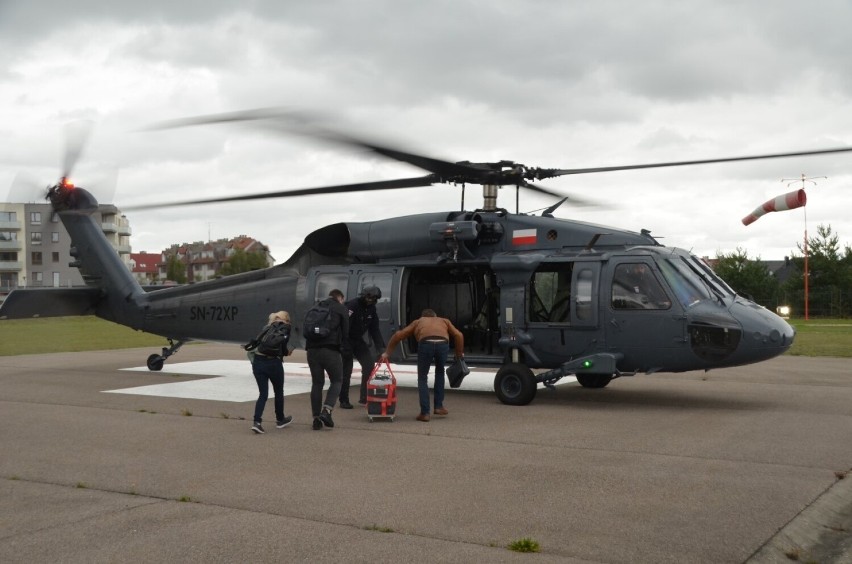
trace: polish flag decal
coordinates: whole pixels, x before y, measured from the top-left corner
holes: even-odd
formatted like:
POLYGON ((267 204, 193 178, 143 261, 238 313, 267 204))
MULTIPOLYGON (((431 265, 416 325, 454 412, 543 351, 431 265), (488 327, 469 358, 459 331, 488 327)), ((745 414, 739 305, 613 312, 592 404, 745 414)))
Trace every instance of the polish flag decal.
POLYGON ((536 243, 537 239, 537 229, 522 229, 520 230, 513 230, 512 243, 514 245, 525 245, 532 244, 536 243))

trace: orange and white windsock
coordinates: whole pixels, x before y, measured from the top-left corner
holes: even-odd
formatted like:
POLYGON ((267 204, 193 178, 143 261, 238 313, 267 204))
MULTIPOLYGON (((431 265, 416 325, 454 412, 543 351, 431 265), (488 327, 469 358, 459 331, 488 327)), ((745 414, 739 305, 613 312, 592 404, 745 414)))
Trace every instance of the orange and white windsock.
POLYGON ((769 212, 782 211, 794 209, 805 206, 807 199, 804 188, 799 190, 788 193, 769 200, 757 208, 750 214, 742 219, 742 223, 747 226, 755 221, 760 217, 769 212))

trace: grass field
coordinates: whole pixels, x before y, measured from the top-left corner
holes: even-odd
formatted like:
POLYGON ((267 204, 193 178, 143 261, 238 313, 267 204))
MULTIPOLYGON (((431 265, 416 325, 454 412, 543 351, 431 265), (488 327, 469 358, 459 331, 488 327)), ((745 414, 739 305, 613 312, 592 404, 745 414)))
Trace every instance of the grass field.
POLYGON ((79 317, 46 318, 19 320, 0 320, 0 356, 4 356, 50 352, 72 352, 153 346, 158 349, 168 344, 164 338, 135 330, 91 316, 79 317))
POLYGON ((793 345, 787 354, 798 356, 815 356, 852 357, 852 319, 811 319, 807 321, 803 319, 792 319, 788 321, 797 331, 796 338, 793 345))
MULTIPOLYGON (((140 347, 162 347, 167 343, 164 338, 137 331, 90 316, 60 318, 0 321, 0 356, 49 352, 68 352, 140 347), (49 351, 44 350, 48 342, 49 351)), ((828 319, 791 319, 790 323, 797 329, 796 339, 788 354, 798 356, 817 356, 852 357, 852 320, 828 319)))

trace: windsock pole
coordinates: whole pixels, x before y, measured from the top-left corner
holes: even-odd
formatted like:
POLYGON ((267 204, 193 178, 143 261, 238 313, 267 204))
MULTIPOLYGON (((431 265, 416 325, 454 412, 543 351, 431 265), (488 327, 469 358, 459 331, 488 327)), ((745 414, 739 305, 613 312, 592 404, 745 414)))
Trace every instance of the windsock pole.
MULTIPOLYGON (((808 257, 807 213, 805 204, 806 200, 801 205, 803 210, 805 227, 804 228, 803 255, 803 273, 804 295, 804 319, 809 321, 809 280, 808 257)), ((804 189, 806 182, 816 185, 815 179, 827 179, 827 176, 812 177, 808 177, 802 172, 800 179, 782 179, 781 182, 787 182, 788 187, 797 182, 801 182, 802 186, 800 192, 804 194, 804 189)))
POLYGON ((804 317, 806 321, 809 320, 809 297, 808 274, 808 244, 807 227, 806 210, 803 206, 805 218, 804 245, 803 249, 804 251, 804 317))

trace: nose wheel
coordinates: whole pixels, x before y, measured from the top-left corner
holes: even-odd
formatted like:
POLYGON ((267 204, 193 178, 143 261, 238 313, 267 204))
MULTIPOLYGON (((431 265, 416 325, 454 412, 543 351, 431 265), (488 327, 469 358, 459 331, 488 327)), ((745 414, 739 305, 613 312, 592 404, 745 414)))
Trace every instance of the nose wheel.
POLYGON ((510 405, 528 405, 534 398, 537 391, 537 381, 531 370, 525 364, 511 363, 503 366, 495 375, 494 386, 497 397, 502 403, 510 405))
POLYGON ((169 347, 164 347, 161 354, 152 354, 147 359, 147 366, 150 371, 160 371, 163 367, 166 359, 177 352, 184 342, 183 340, 180 340, 175 343, 172 339, 169 339, 169 347))

